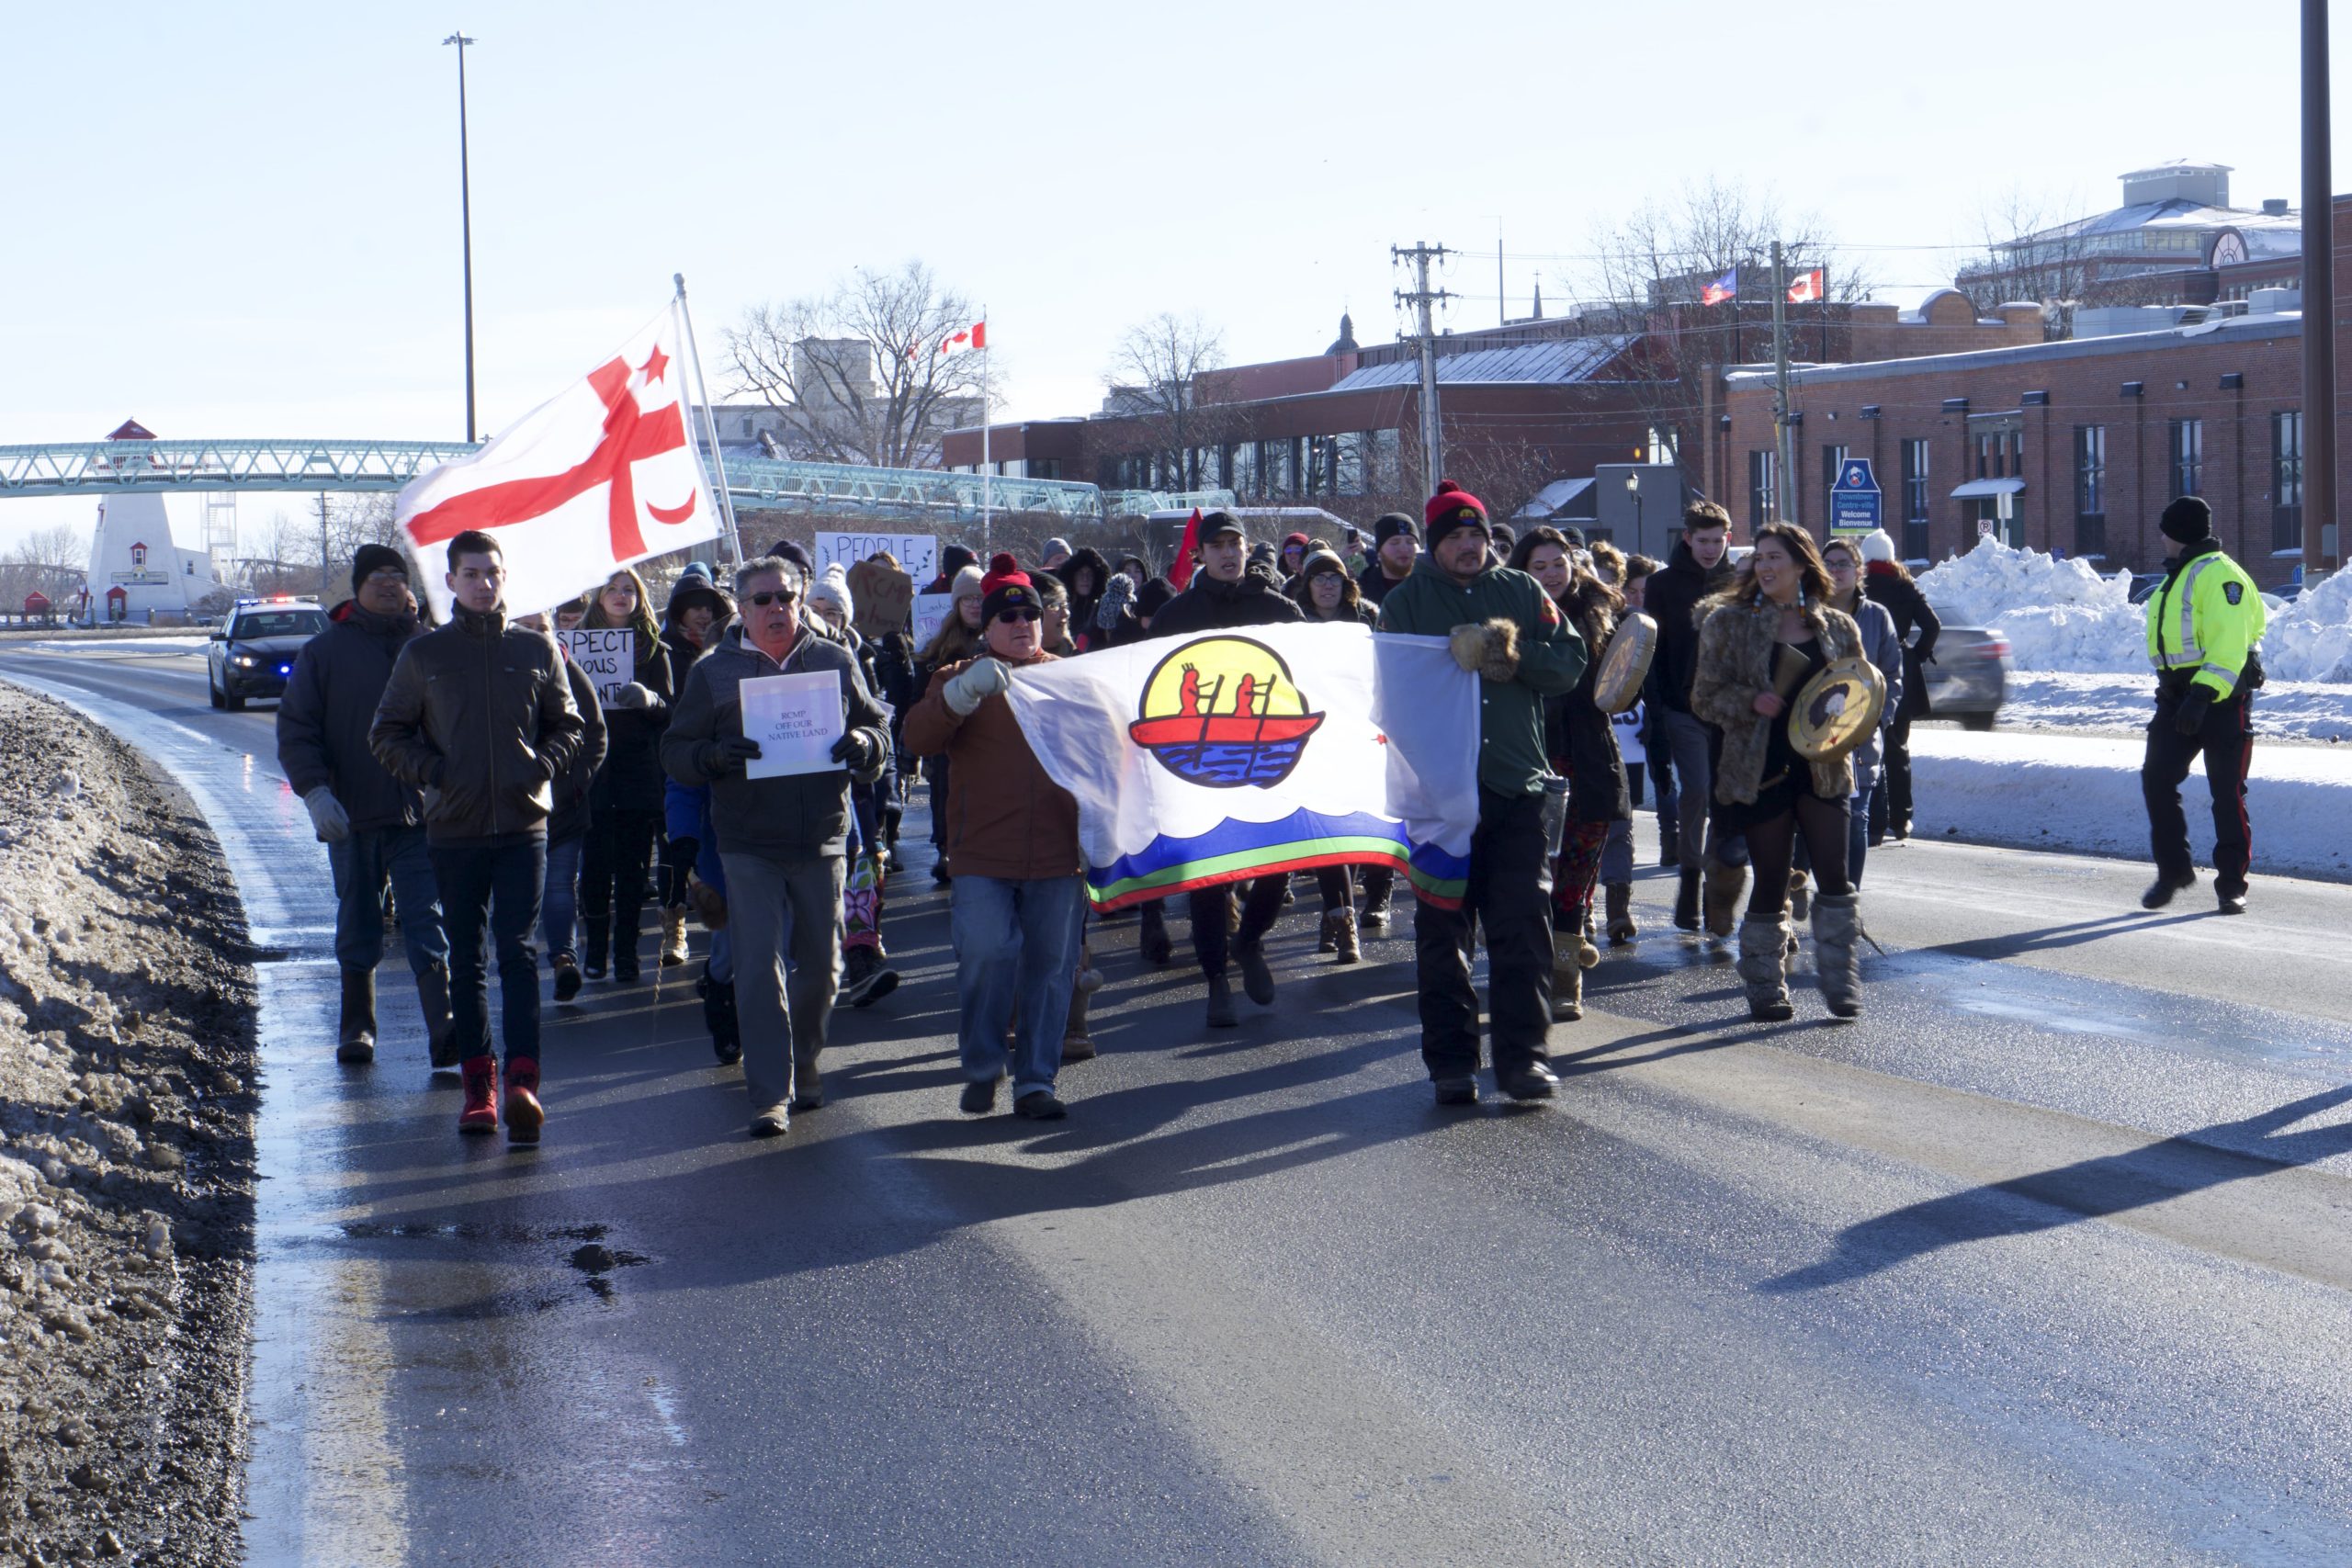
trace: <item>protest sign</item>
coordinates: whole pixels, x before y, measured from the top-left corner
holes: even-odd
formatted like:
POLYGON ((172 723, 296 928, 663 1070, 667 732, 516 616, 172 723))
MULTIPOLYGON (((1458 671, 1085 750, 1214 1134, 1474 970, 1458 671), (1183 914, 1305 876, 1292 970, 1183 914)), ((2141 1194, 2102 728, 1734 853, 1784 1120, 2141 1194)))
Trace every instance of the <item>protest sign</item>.
POLYGON ((560 634, 572 660, 595 687, 600 708, 613 708, 618 690, 634 680, 633 630, 625 627, 603 629, 576 629, 560 634))
POLYGON ((831 565, 838 563, 846 569, 886 550, 917 583, 927 583, 937 575, 937 543, 935 536, 925 534, 900 534, 856 531, 819 531, 813 538, 816 570, 820 574, 831 565))
POLYGON ((840 770, 843 766, 831 758, 830 750, 844 732, 841 677, 831 671, 752 678, 739 682, 743 736, 761 744, 762 755, 746 762, 746 778, 760 779, 840 770))
POLYGON ((953 612, 953 595, 949 593, 917 594, 913 601, 913 639, 918 649, 926 648, 944 622, 953 612))

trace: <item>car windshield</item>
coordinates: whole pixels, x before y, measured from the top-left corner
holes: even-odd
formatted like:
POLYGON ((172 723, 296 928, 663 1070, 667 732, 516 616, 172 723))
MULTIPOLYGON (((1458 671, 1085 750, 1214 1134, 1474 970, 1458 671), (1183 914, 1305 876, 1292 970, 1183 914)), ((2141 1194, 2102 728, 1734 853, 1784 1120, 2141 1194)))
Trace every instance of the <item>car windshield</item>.
POLYGON ((246 613, 238 617, 232 636, 237 639, 314 635, 325 629, 327 623, 324 612, 317 609, 290 609, 246 613))

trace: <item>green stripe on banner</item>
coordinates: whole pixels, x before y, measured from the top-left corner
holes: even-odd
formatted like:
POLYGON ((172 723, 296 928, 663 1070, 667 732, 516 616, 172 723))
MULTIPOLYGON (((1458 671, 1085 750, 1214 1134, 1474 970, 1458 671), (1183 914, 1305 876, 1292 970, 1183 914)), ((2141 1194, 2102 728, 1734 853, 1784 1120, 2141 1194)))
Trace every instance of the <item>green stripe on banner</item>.
POLYGON ((1408 866, 1408 878, 1419 892, 1427 896, 1433 901, 1449 908, 1457 908, 1466 894, 1466 878, 1442 879, 1430 875, 1419 868, 1408 866))
POLYGON ((1123 903, 1141 901, 1170 892, 1314 865, 1341 863, 1390 863, 1411 873, 1409 861, 1393 839, 1342 836, 1303 840, 1182 863, 1141 877, 1127 878, 1102 886, 1089 886, 1090 901, 1102 909, 1123 903))

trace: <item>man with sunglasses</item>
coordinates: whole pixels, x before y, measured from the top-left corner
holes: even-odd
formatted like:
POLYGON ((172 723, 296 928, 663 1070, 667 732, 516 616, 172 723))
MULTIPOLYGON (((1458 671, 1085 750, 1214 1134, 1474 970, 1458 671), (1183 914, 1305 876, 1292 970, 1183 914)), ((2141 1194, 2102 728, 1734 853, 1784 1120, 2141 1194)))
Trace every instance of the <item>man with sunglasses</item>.
POLYGON ((1054 1092, 1080 953, 1084 899, 1076 802, 1045 773, 1003 696, 1014 670, 1053 661, 1042 644, 1045 604, 1035 579, 1000 554, 983 581, 982 656, 941 668, 905 720, 904 739, 910 750, 950 758, 944 845, 951 871, 951 932, 957 961, 960 1052, 966 1084, 960 1108, 971 1115, 989 1112, 1010 1065, 1015 1113, 1030 1120, 1059 1120, 1066 1109, 1054 1092))
POLYGON ((842 906, 852 780, 871 784, 890 757, 888 716, 869 691, 850 651, 800 624, 798 602, 807 586, 803 570, 780 557, 746 563, 735 575, 740 618, 692 668, 661 745, 663 767, 681 785, 711 787, 711 818, 726 881, 742 1063, 752 1108, 752 1136, 771 1137, 787 1131, 790 1110, 812 1110, 824 1102, 819 1066, 833 1002, 842 940, 842 906), (830 753, 842 770, 758 779, 747 778, 744 764, 761 754, 760 743, 743 735, 740 685, 748 679, 815 672, 832 672, 840 683, 844 731, 830 753))

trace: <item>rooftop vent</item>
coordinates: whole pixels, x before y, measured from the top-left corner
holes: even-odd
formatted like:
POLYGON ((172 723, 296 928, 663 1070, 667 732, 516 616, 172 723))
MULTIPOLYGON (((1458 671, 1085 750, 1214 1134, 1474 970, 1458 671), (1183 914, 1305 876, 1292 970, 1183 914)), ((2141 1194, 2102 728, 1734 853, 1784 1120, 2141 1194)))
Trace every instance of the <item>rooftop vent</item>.
POLYGON ((2290 210, 2290 204, 2287 198, 2265 198, 2261 204, 2261 210, 2266 216, 2276 217, 2286 216, 2290 210))

